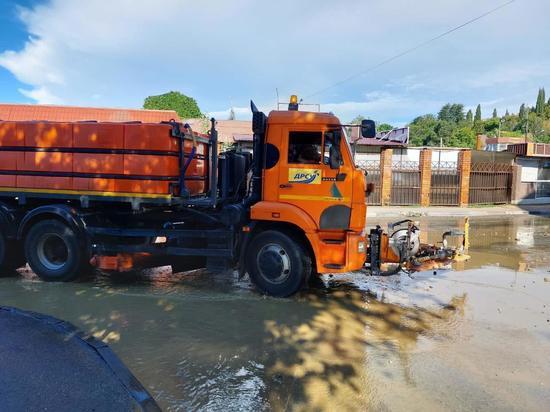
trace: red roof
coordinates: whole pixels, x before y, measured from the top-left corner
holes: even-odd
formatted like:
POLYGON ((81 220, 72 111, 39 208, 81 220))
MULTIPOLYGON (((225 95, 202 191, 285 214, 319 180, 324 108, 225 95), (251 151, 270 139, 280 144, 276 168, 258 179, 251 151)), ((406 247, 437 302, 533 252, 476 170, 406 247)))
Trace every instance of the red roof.
POLYGON ((176 112, 171 110, 155 110, 131 109, 79 107, 73 106, 40 105, 26 104, 4 104, 0 103, 0 120, 9 121, 27 121, 40 120, 65 122, 82 121, 115 122, 120 122, 139 121, 145 123, 156 123, 173 120, 181 121, 176 112))

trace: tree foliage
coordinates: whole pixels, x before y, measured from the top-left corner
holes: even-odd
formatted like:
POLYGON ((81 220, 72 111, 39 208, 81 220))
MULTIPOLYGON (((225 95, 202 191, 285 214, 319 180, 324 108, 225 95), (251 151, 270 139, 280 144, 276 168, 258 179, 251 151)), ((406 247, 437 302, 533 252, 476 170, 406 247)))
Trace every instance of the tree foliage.
POLYGON ((479 103, 476 108, 476 112, 475 114, 474 121, 480 121, 482 120, 481 107, 479 103))
POLYGON ((447 121, 453 123, 459 123, 465 119, 464 110, 464 106, 461 104, 445 104, 440 110, 438 114, 438 119, 442 121, 447 121))
POLYGON ((203 116, 199 107, 195 99, 175 91, 171 91, 162 95, 150 96, 145 99, 143 106, 144 109, 167 110, 174 110, 182 119, 195 118, 200 118, 203 116))
POLYGON ((387 123, 382 123, 377 126, 377 131, 384 132, 390 131, 394 129, 395 128, 391 125, 387 123))
POLYGON ((350 121, 350 124, 361 124, 362 121, 365 120, 365 117, 359 115, 350 121))
POLYGON ((474 115, 470 109, 464 116, 464 107, 460 104, 446 104, 437 112, 437 117, 431 114, 427 114, 416 118, 409 124, 410 130, 410 143, 414 146, 436 146, 475 147, 476 139, 476 134, 484 134, 495 137, 499 132, 503 135, 521 136, 527 133, 534 141, 543 142, 550 142, 550 98, 547 102, 544 88, 539 88, 536 104, 533 108, 525 104, 521 105, 517 114, 506 111, 504 116, 500 117, 494 108, 491 118, 482 119, 481 106, 477 105, 474 115))
POLYGON ((466 115, 466 121, 469 123, 467 124, 472 124, 473 122, 473 114, 471 109, 469 110, 468 111, 466 115))

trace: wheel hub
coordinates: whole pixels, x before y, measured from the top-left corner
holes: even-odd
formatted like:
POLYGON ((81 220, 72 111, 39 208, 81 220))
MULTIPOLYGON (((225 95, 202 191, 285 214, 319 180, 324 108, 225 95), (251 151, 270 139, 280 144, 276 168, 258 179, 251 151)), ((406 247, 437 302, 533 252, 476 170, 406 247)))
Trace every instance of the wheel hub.
POLYGON ((66 263, 68 259, 68 249, 64 240, 59 235, 52 233, 46 233, 41 236, 37 248, 37 256, 41 264, 50 270, 57 270, 63 267, 66 263))
POLYGON ((264 279, 271 283, 281 283, 285 281, 290 274, 291 267, 290 258, 284 248, 277 244, 266 244, 259 252, 257 258, 257 262, 260 274, 264 279))

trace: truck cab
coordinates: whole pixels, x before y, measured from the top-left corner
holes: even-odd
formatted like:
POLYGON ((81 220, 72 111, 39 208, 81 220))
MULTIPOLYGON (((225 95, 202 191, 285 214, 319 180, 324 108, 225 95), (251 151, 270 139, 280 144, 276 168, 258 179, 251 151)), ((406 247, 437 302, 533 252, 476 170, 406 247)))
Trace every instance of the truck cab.
MULTIPOLYGON (((296 264, 305 267, 302 281, 321 273, 340 273, 362 269, 366 260, 365 222, 366 218, 366 180, 363 172, 355 167, 351 150, 345 131, 337 117, 330 113, 307 112, 295 110, 273 111, 266 118, 264 130, 255 130, 255 136, 262 136, 264 150, 261 192, 261 200, 250 207, 250 221, 261 228, 270 228, 273 232, 278 231, 288 236, 288 240, 298 244, 291 247, 301 252, 306 264, 296 264)), ((292 266, 288 249, 273 244, 250 255, 257 255, 257 259, 249 264, 248 270, 256 284, 265 283, 264 289, 272 294, 270 280, 283 281, 286 270, 291 276, 292 266)))

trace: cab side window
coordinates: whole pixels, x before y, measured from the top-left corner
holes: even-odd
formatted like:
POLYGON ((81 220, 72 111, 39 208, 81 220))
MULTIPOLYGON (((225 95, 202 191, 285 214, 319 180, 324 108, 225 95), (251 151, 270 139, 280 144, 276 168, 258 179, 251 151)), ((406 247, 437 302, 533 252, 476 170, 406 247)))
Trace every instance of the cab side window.
MULTIPOLYGON (((324 164, 329 165, 330 163, 330 157, 331 149, 334 145, 339 150, 339 143, 341 140, 341 135, 339 130, 330 130, 325 132, 324 136, 323 161, 324 164)), ((340 164, 343 165, 343 161, 340 150, 337 151, 340 153, 339 160, 340 164)))
POLYGON ((322 132, 314 132, 292 131, 289 134, 288 164, 320 164, 321 160, 322 132))

